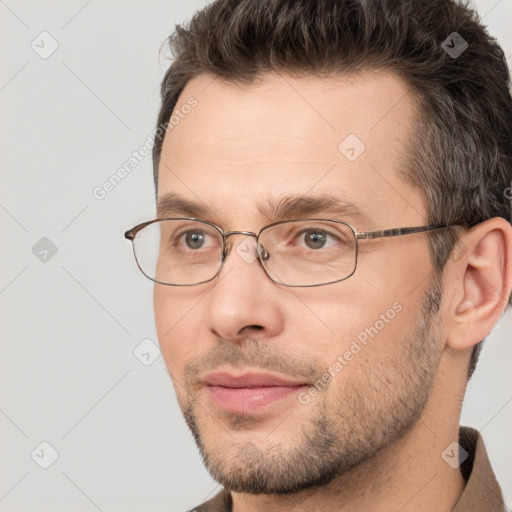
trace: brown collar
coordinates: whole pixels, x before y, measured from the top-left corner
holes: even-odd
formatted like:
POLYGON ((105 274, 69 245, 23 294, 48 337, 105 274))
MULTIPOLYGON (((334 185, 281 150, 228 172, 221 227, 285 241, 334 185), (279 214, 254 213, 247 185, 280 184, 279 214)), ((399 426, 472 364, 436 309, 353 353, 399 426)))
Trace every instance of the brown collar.
POLYGON ((466 481, 466 486, 455 507, 452 512, 503 512, 506 510, 500 488, 498 484, 489 461, 485 446, 482 438, 478 431, 468 427, 461 427, 459 433, 459 443, 468 454, 468 458, 461 466, 461 472, 466 481))

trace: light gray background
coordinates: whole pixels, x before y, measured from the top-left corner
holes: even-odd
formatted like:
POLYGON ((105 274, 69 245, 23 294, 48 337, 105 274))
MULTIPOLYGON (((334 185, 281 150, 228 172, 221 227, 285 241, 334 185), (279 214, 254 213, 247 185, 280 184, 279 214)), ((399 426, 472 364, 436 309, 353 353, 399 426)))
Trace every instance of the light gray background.
MULTIPOLYGON (((183 511, 204 501, 219 488, 203 468, 198 452, 181 416, 161 357, 145 367, 132 351, 146 338, 156 342, 152 308, 152 285, 135 268, 129 243, 123 239, 123 230, 154 216, 154 196, 149 155, 103 200, 94 199, 92 190, 107 180, 146 140, 154 125, 159 104, 158 85, 169 61, 158 55, 161 44, 177 23, 186 19, 206 1, 78 0, 54 1, 0 0, 0 46, 1 50, 0 107, 1 166, 0 217, 2 227, 0 291, 2 322, 0 421, 1 437, 0 511, 183 511), (57 254, 44 257, 45 241, 33 255, 32 248, 45 236, 57 247, 57 254), (51 460, 50 450, 39 444, 46 440, 58 453, 58 459, 46 470, 37 465, 51 460), (32 41, 40 53, 50 50, 52 42, 44 30, 58 43, 58 49, 45 60, 31 47, 32 41)), ((509 438, 512 424, 512 389, 510 376, 512 317, 510 309, 489 337, 478 368, 468 388, 461 422, 481 430, 508 504, 512 505, 512 444, 509 438)), ((498 37, 510 59, 512 52, 512 0, 484 0, 475 2, 491 32, 498 37)))

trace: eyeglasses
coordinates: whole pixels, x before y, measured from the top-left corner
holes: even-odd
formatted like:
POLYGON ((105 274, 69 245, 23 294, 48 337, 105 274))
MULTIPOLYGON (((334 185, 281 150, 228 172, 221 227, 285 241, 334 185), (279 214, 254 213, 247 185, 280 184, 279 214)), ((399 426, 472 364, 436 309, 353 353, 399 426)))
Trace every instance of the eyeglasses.
POLYGON ((366 232, 359 232, 346 222, 328 219, 302 219, 277 222, 263 227, 258 234, 245 231, 233 231, 225 232, 216 224, 194 218, 165 218, 142 223, 127 231, 124 236, 131 241, 137 265, 145 276, 157 283, 175 286, 188 286, 206 283, 212 280, 218 275, 231 248, 227 237, 238 234, 256 238, 256 243, 251 249, 247 243, 238 245, 236 251, 249 264, 257 259, 272 282, 289 287, 314 287, 343 281, 353 275, 357 267, 358 241, 399 236, 442 229, 452 226, 430 226, 408 227, 366 232))

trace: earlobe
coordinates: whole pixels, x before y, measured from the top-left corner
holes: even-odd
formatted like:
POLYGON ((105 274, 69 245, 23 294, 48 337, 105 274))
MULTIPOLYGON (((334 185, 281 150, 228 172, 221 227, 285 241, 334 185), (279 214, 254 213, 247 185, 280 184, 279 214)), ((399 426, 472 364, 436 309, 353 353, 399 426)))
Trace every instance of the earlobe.
POLYGON ((477 344, 487 336, 499 319, 507 304, 512 286, 512 226, 503 218, 493 218, 479 224, 462 236, 465 249, 464 254, 456 261, 449 262, 451 279, 448 285, 454 287, 451 319, 447 342, 447 346, 456 350, 465 350, 477 344))

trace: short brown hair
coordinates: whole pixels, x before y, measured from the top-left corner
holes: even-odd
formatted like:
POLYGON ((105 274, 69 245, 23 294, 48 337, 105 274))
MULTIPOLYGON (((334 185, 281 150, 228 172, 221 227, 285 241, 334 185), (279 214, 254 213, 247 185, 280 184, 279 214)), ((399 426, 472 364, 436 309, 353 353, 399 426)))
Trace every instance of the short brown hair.
MULTIPOLYGON (((196 14, 187 26, 178 26, 168 41, 175 59, 164 77, 161 88, 162 102, 157 125, 166 128, 181 93, 191 79, 203 73, 234 82, 249 84, 261 73, 276 71, 300 76, 358 72, 365 70, 390 70, 403 78, 415 93, 418 107, 415 133, 411 134, 403 176, 425 194, 429 224, 433 225, 458 224, 468 228, 491 217, 501 217, 511 222, 510 188, 512 184, 512 103, 509 72, 503 51, 481 23, 476 12, 457 0, 217 0, 196 14), (467 47, 460 55, 448 52, 456 43, 460 49, 467 47)), ((460 230, 454 229, 430 234, 430 247, 435 270, 440 273, 458 241, 460 230)), ((156 136, 153 151, 154 180, 156 188, 163 138, 156 136)), ((473 373, 481 346, 480 342, 473 350, 468 376, 473 373)))

